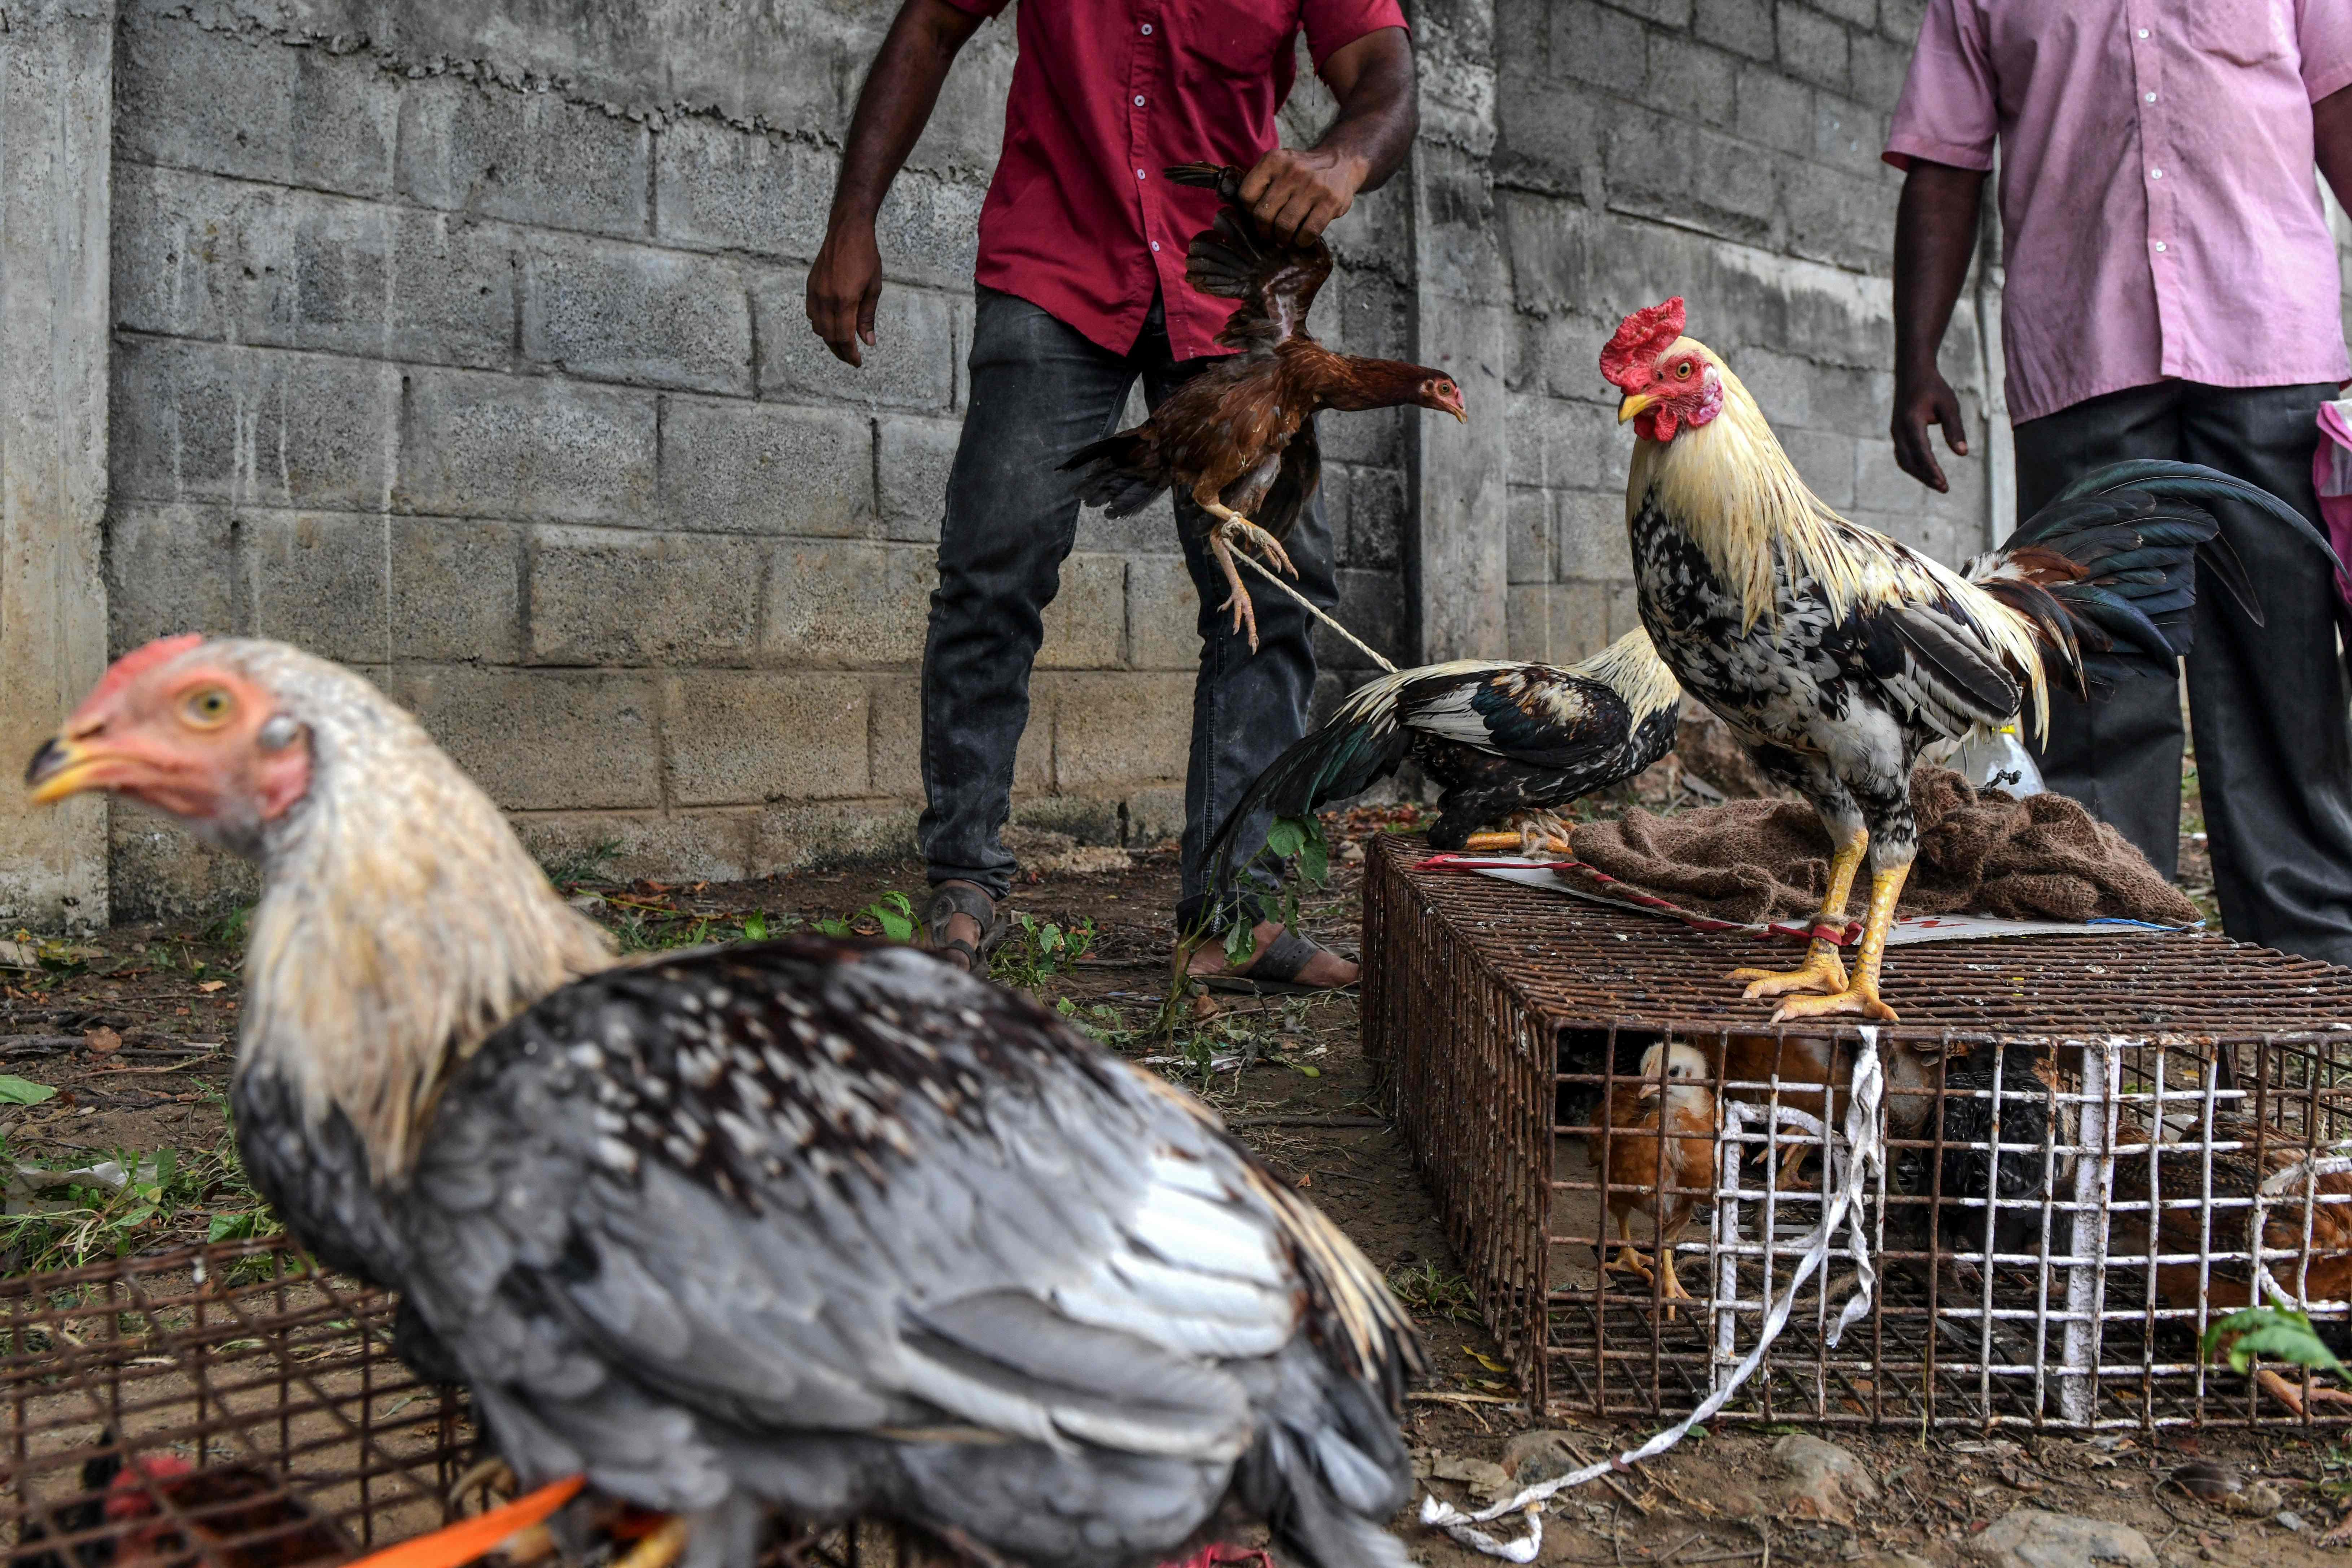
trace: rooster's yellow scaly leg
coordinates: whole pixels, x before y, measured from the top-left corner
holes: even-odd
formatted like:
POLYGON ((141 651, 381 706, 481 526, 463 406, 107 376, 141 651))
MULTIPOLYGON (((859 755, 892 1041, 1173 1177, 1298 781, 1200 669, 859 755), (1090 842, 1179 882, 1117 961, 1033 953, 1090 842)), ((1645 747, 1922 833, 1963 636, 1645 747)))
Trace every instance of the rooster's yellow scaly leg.
POLYGON ((651 1534, 637 1542, 614 1568, 670 1568, 682 1553, 690 1534, 690 1521, 685 1515, 673 1515, 651 1534))
POLYGON ((1664 1313, 1670 1322, 1676 1318, 1676 1309, 1671 1304, 1674 1300, 1693 1299, 1687 1289, 1681 1285, 1675 1272, 1673 1248, 1684 1227, 1677 1226, 1671 1234, 1658 1237, 1658 1250, 1663 1278, 1663 1294, 1667 1303, 1664 1313))
POLYGON ((1247 547, 1269 565, 1287 575, 1296 577, 1299 574, 1280 540, 1244 515, 1213 500, 1201 502, 1202 509, 1220 522, 1216 532, 1233 548, 1247 547))
POLYGON ((1879 997, 1878 986, 1884 952, 1899 896, 1910 868, 1908 863, 1875 873, 1855 972, 1851 984, 1836 994, 1821 996, 1791 996, 1783 1001, 1771 1020, 1776 1023, 1796 1018, 1856 1015, 1883 1022, 1897 1022, 1897 1014, 1879 997))
POLYGON ((1621 1271, 1634 1274, 1646 1282, 1654 1279, 1653 1270, 1639 1251, 1633 1237, 1630 1211, 1620 1211, 1614 1215, 1619 1250, 1618 1257, 1602 1265, 1603 1272, 1621 1271))
MULTIPOLYGON (((1740 968, 1727 976, 1734 982, 1748 982, 1743 996, 1753 1001, 1795 992, 1843 993, 1847 987, 1847 976, 1835 942, 1817 937, 1811 942, 1806 963, 1797 971, 1779 972, 1757 968, 1740 968)), ((1867 830, 1857 828, 1853 837, 1834 849, 1826 895, 1813 923, 1815 930, 1843 930, 1847 900, 1869 841, 1867 830)))
POLYGON ((1241 578, 1230 546, 1226 543, 1222 529, 1212 530, 1207 540, 1208 547, 1230 586, 1229 597, 1218 606, 1221 611, 1230 610, 1234 617, 1234 631, 1246 631, 1251 652, 1255 654, 1259 645, 1254 603, 1241 578))

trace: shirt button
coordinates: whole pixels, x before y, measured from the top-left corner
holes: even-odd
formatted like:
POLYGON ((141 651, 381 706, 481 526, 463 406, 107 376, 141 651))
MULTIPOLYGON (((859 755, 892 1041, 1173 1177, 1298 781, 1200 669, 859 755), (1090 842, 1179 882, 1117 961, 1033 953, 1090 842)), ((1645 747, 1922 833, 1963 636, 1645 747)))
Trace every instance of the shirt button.
POLYGON ((1137 169, 1136 174, 1139 180, 1142 180, 1146 178, 1146 171, 1142 169, 1137 169))
POLYGON ((2157 101, 2158 95, 2154 91, 2150 91, 2145 94, 2145 101, 2151 103, 2157 101))
POLYGON ((2149 173, 2151 180, 2160 180, 2164 174, 2160 168, 2152 168, 2149 173))
MULTIPOLYGON (((1154 241, 1150 243, 1150 247, 1153 252, 1159 252, 1161 247, 1160 242, 1154 241)), ((2163 247, 2159 244, 2158 247, 2160 250, 2163 247)))
POLYGON ((1143 36, 1150 37, 1153 32, 1153 26, 1149 23, 1143 23, 1140 27, 1140 32, 1143 36))
POLYGON ((2156 252, 2160 253, 2166 252, 2167 248, 2166 243, 2161 241, 2156 241, 2153 247, 2156 252))
POLYGON ((1136 95, 1133 100, 1134 106, 1140 107, 1145 105, 1146 100, 1143 95, 1136 95))
POLYGON ((2137 35, 2138 38, 2144 40, 2149 37, 2149 30, 2146 28, 2141 28, 2137 30, 2137 35))

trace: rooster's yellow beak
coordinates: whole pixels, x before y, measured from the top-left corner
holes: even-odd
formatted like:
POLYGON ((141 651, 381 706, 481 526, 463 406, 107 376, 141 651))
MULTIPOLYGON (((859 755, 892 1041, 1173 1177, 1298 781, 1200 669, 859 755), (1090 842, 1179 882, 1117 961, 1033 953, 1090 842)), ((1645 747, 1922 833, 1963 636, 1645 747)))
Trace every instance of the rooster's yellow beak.
POLYGON ((1644 394, 1629 394, 1622 400, 1618 415, 1618 421, 1621 425, 1635 417, 1659 401, 1656 397, 1644 394))
POLYGON ((105 781, 99 775, 111 758, 61 736, 47 740, 35 753, 26 771, 26 782, 34 804, 51 804, 93 788, 103 787, 105 781))

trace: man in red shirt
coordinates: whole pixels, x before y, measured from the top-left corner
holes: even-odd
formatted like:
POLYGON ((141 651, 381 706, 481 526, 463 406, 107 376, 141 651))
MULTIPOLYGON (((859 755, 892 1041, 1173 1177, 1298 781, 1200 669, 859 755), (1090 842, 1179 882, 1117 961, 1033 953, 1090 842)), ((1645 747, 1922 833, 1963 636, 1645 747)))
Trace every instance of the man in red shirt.
MULTIPOLYGON (((1215 194, 1166 182, 1163 166, 1201 160, 1248 168, 1243 197, 1277 237, 1312 237, 1401 165, 1415 129, 1412 61, 1396 0, 1023 0, 1003 153, 981 216, 968 410, 946 497, 922 678, 921 762, 928 803, 919 830, 933 890, 925 921, 932 943, 952 961, 975 967, 998 932, 1015 861, 1000 842, 1043 617, 1076 532, 1076 482, 1057 466, 1076 447, 1114 431, 1138 375, 1153 407, 1222 350, 1212 342, 1234 307, 1184 283, 1186 248, 1216 213, 1215 194), (1279 149, 1274 121, 1294 81, 1294 39, 1301 30, 1339 114, 1312 149, 1279 149)), ((1257 653, 1214 608, 1226 589, 1204 545, 1205 520, 1180 499, 1177 528, 1202 608, 1178 924, 1253 918, 1258 940, 1249 975, 1318 987, 1351 983, 1355 966, 1265 920, 1265 868, 1238 910, 1206 910, 1205 843, 1248 783, 1305 730, 1316 670, 1307 616, 1284 594, 1259 593, 1257 653)), ((856 366, 871 347, 882 272, 874 224, 887 189, 925 126, 956 53, 1008 0, 905 0, 859 94, 824 243, 807 280, 811 325, 838 357, 856 366)), ((1328 607, 1336 599, 1329 525, 1318 495, 1285 541, 1304 594, 1328 607)), ((1213 942, 1193 957, 1197 972, 1223 967, 1213 942)))

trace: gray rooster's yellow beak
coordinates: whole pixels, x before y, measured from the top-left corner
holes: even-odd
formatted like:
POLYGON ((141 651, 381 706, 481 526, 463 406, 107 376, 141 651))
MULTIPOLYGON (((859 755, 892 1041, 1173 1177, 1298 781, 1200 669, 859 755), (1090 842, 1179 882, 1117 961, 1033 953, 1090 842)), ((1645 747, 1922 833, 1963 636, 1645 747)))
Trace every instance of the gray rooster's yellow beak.
POLYGON ((1657 403, 1658 399, 1653 395, 1645 394, 1629 394, 1622 400, 1618 414, 1618 421, 1621 425, 1633 418, 1657 403))
POLYGON ((50 804, 102 784, 97 774, 110 759, 60 735, 44 742, 29 762, 25 777, 33 803, 43 805, 50 804))

